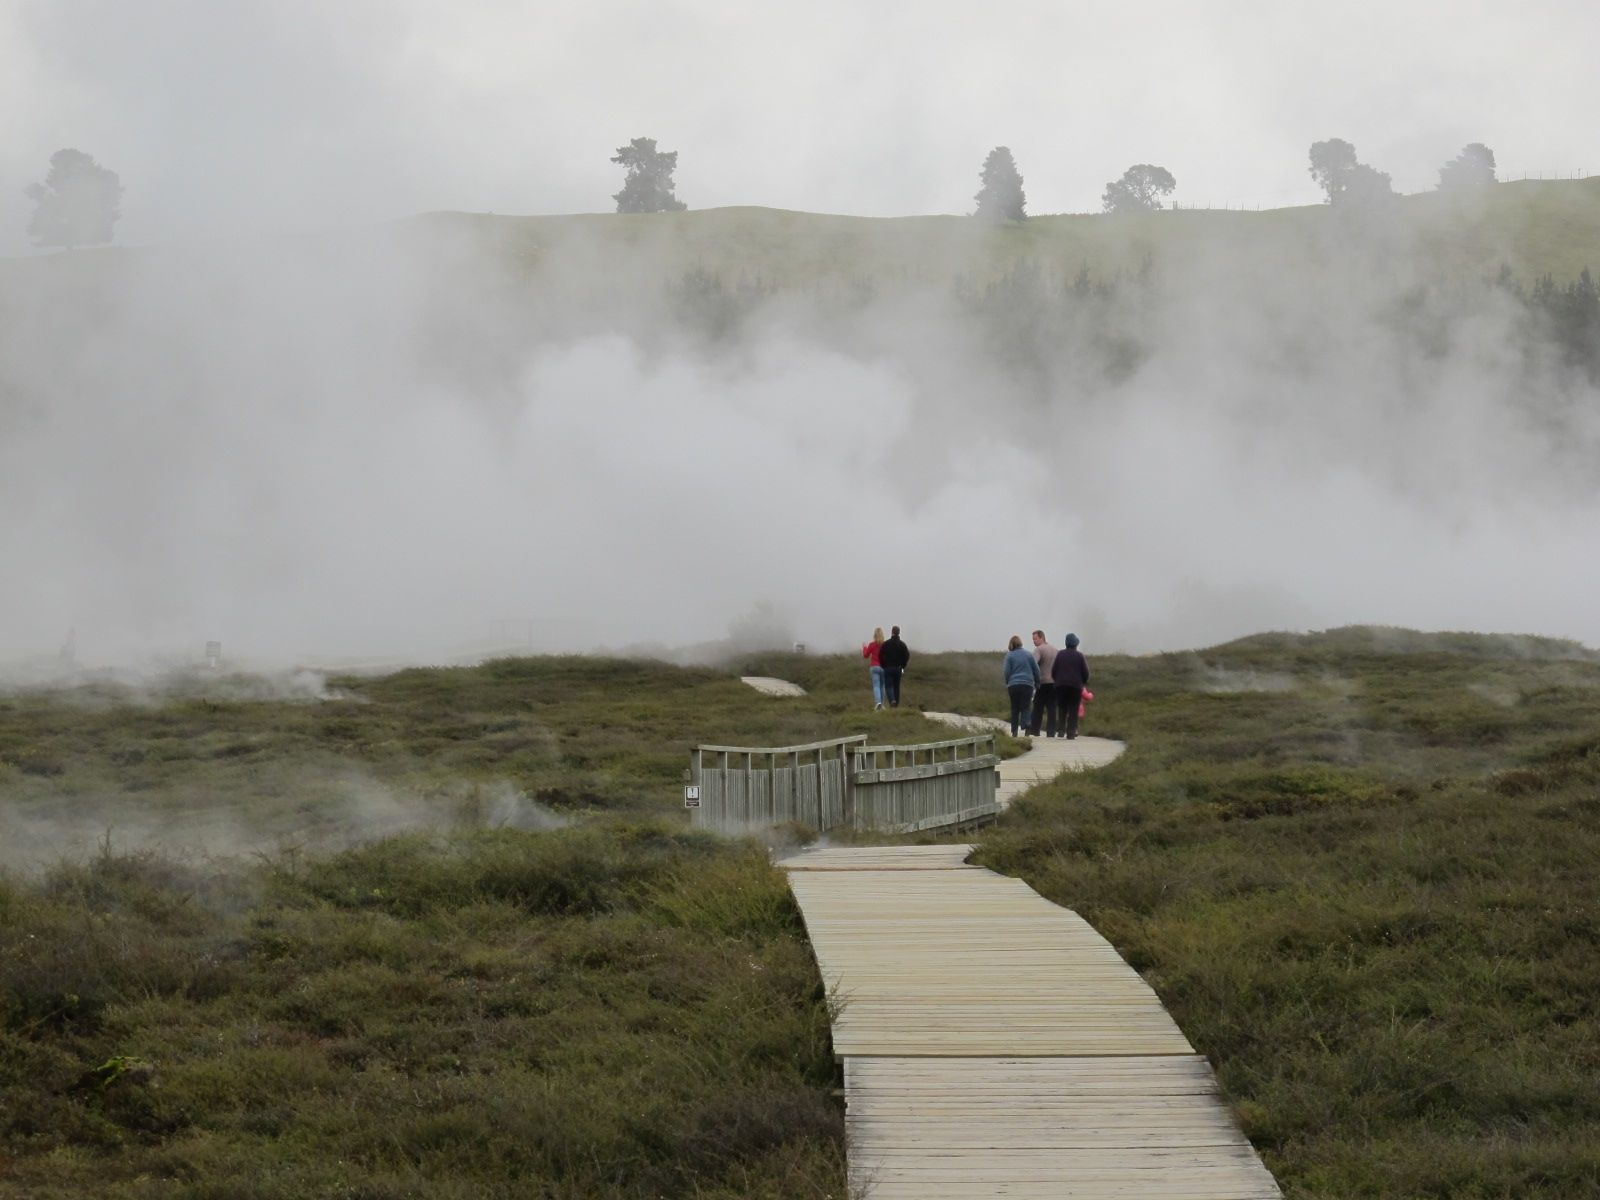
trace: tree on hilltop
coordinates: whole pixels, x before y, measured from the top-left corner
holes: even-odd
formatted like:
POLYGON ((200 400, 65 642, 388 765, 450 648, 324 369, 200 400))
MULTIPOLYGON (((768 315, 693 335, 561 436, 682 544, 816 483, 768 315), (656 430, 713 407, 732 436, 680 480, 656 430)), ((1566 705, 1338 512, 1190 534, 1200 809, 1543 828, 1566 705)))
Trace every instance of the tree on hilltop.
POLYGON ((72 247, 104 243, 112 241, 114 225, 120 216, 120 199, 123 191, 117 173, 96 164, 92 156, 75 149, 65 148, 53 153, 45 182, 31 185, 24 192, 37 206, 26 230, 36 245, 72 247))
POLYGON ((976 205, 975 216, 997 223, 1008 221, 1020 221, 1025 219, 1025 198, 1022 179, 1009 147, 1001 146, 993 149, 987 157, 981 172, 982 187, 975 197, 976 205))
POLYGON ((1310 175, 1327 194, 1329 204, 1368 204, 1394 195, 1390 175, 1358 161, 1354 145, 1336 138, 1314 143, 1310 148, 1310 175))
POLYGON ((657 151, 655 139, 634 137, 627 146, 621 147, 611 161, 628 168, 623 189, 614 195, 618 213, 647 213, 681 211, 687 206, 675 197, 673 179, 678 153, 657 151))
POLYGON ((1109 182, 1103 194, 1103 206, 1106 213, 1156 211, 1162 207, 1161 197, 1170 194, 1176 186, 1174 177, 1164 168, 1149 164, 1137 164, 1127 169, 1120 180, 1109 182))
POLYGON ((1480 142, 1466 145, 1457 157, 1440 168, 1438 187, 1439 191, 1463 190, 1488 185, 1496 182, 1496 166, 1493 151, 1480 142))

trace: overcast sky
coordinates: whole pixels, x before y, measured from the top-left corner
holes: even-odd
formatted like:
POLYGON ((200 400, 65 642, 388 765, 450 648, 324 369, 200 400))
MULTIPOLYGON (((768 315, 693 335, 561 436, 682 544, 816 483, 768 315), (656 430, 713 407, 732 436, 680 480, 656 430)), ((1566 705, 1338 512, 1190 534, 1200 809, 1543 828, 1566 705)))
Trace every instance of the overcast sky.
POLYGON ((42 178, 52 151, 76 146, 120 173, 126 192, 119 241, 139 243, 358 224, 439 208, 527 214, 609 210, 622 173, 607 158, 631 136, 650 136, 679 153, 678 194, 693 208, 743 204, 869 215, 968 212, 983 157, 997 143, 1013 147, 1034 213, 1095 210, 1104 184, 1135 162, 1155 162, 1176 174, 1179 202, 1273 206, 1316 202, 1305 159, 1311 141, 1342 136, 1407 192, 1432 187, 1437 167, 1472 140, 1492 146, 1503 175, 1585 169, 1598 174, 1600 5, 1591 0, 1391 0, 1312 4, 1271 0, 1111 4, 1037 0, 763 3, 758 0, 591 0, 565 4, 499 0, 0 0, 0 254, 27 253, 25 185, 42 178))

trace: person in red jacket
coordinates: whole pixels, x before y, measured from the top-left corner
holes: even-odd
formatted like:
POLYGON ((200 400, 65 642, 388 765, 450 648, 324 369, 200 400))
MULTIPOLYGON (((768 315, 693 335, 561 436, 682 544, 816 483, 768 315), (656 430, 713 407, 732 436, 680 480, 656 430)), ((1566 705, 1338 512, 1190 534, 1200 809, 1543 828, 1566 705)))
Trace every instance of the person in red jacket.
POLYGON ((1084 689, 1089 681, 1090 673, 1086 659, 1078 649, 1080 641, 1076 634, 1070 633, 1065 637, 1063 647, 1057 652, 1052 665, 1052 678, 1064 723, 1065 737, 1070 739, 1078 737, 1078 722, 1084 689))
POLYGON ((862 656, 869 660, 869 672, 873 691, 875 711, 884 708, 884 672, 879 658, 884 639, 882 627, 876 627, 873 632, 872 640, 862 645, 862 656))

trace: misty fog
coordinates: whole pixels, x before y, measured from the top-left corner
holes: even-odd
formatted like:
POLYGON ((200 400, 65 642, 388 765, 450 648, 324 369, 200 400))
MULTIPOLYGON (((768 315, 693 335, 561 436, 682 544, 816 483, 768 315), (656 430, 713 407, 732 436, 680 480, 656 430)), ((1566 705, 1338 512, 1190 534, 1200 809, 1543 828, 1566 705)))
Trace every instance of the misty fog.
POLYGON ((1491 288, 1445 281, 1403 228, 1323 223, 1313 238, 1240 230, 1163 242, 1140 274, 1097 268, 1117 289, 1086 321, 1058 303, 1082 263, 1025 257, 1022 297, 994 300, 1005 269, 955 224, 867 235, 915 247, 922 273, 699 270, 692 250, 590 221, 514 230, 435 218, 346 235, 63 254, 0 263, 0 661, 50 662, 71 627, 82 664, 197 657, 211 638, 235 661, 436 660, 515 642, 543 651, 708 642, 765 611, 773 638, 838 649, 894 622, 922 649, 994 647, 1020 629, 1078 630, 1095 651, 1195 646, 1258 630, 1370 623, 1542 633, 1600 642, 1593 507, 1600 489, 1600 395, 1530 340, 1515 304, 1491 288), (713 320, 691 293, 711 279, 713 320))

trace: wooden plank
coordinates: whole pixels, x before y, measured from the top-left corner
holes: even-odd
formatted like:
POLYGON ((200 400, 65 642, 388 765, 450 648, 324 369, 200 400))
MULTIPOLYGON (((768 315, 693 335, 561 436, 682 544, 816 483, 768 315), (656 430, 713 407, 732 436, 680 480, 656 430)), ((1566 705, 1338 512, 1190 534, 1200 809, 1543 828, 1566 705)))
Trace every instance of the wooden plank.
POLYGON ((900 847, 820 847, 799 852, 779 859, 775 865, 789 871, 856 869, 864 867, 887 870, 970 869, 964 861, 974 848, 971 844, 943 844, 926 846, 900 847))
POLYGON ((844 1062, 851 1195, 876 1200, 977 1200, 994 1196, 1089 1200, 1165 1197, 1175 1200, 1269 1200, 1282 1194, 1231 1118, 1205 1060, 1194 1052, 1148 986, 1083 918, 1046 900, 1023 883, 965 863, 970 845, 902 847, 826 847, 783 858, 825 982, 835 1000, 834 1051, 844 1062))

